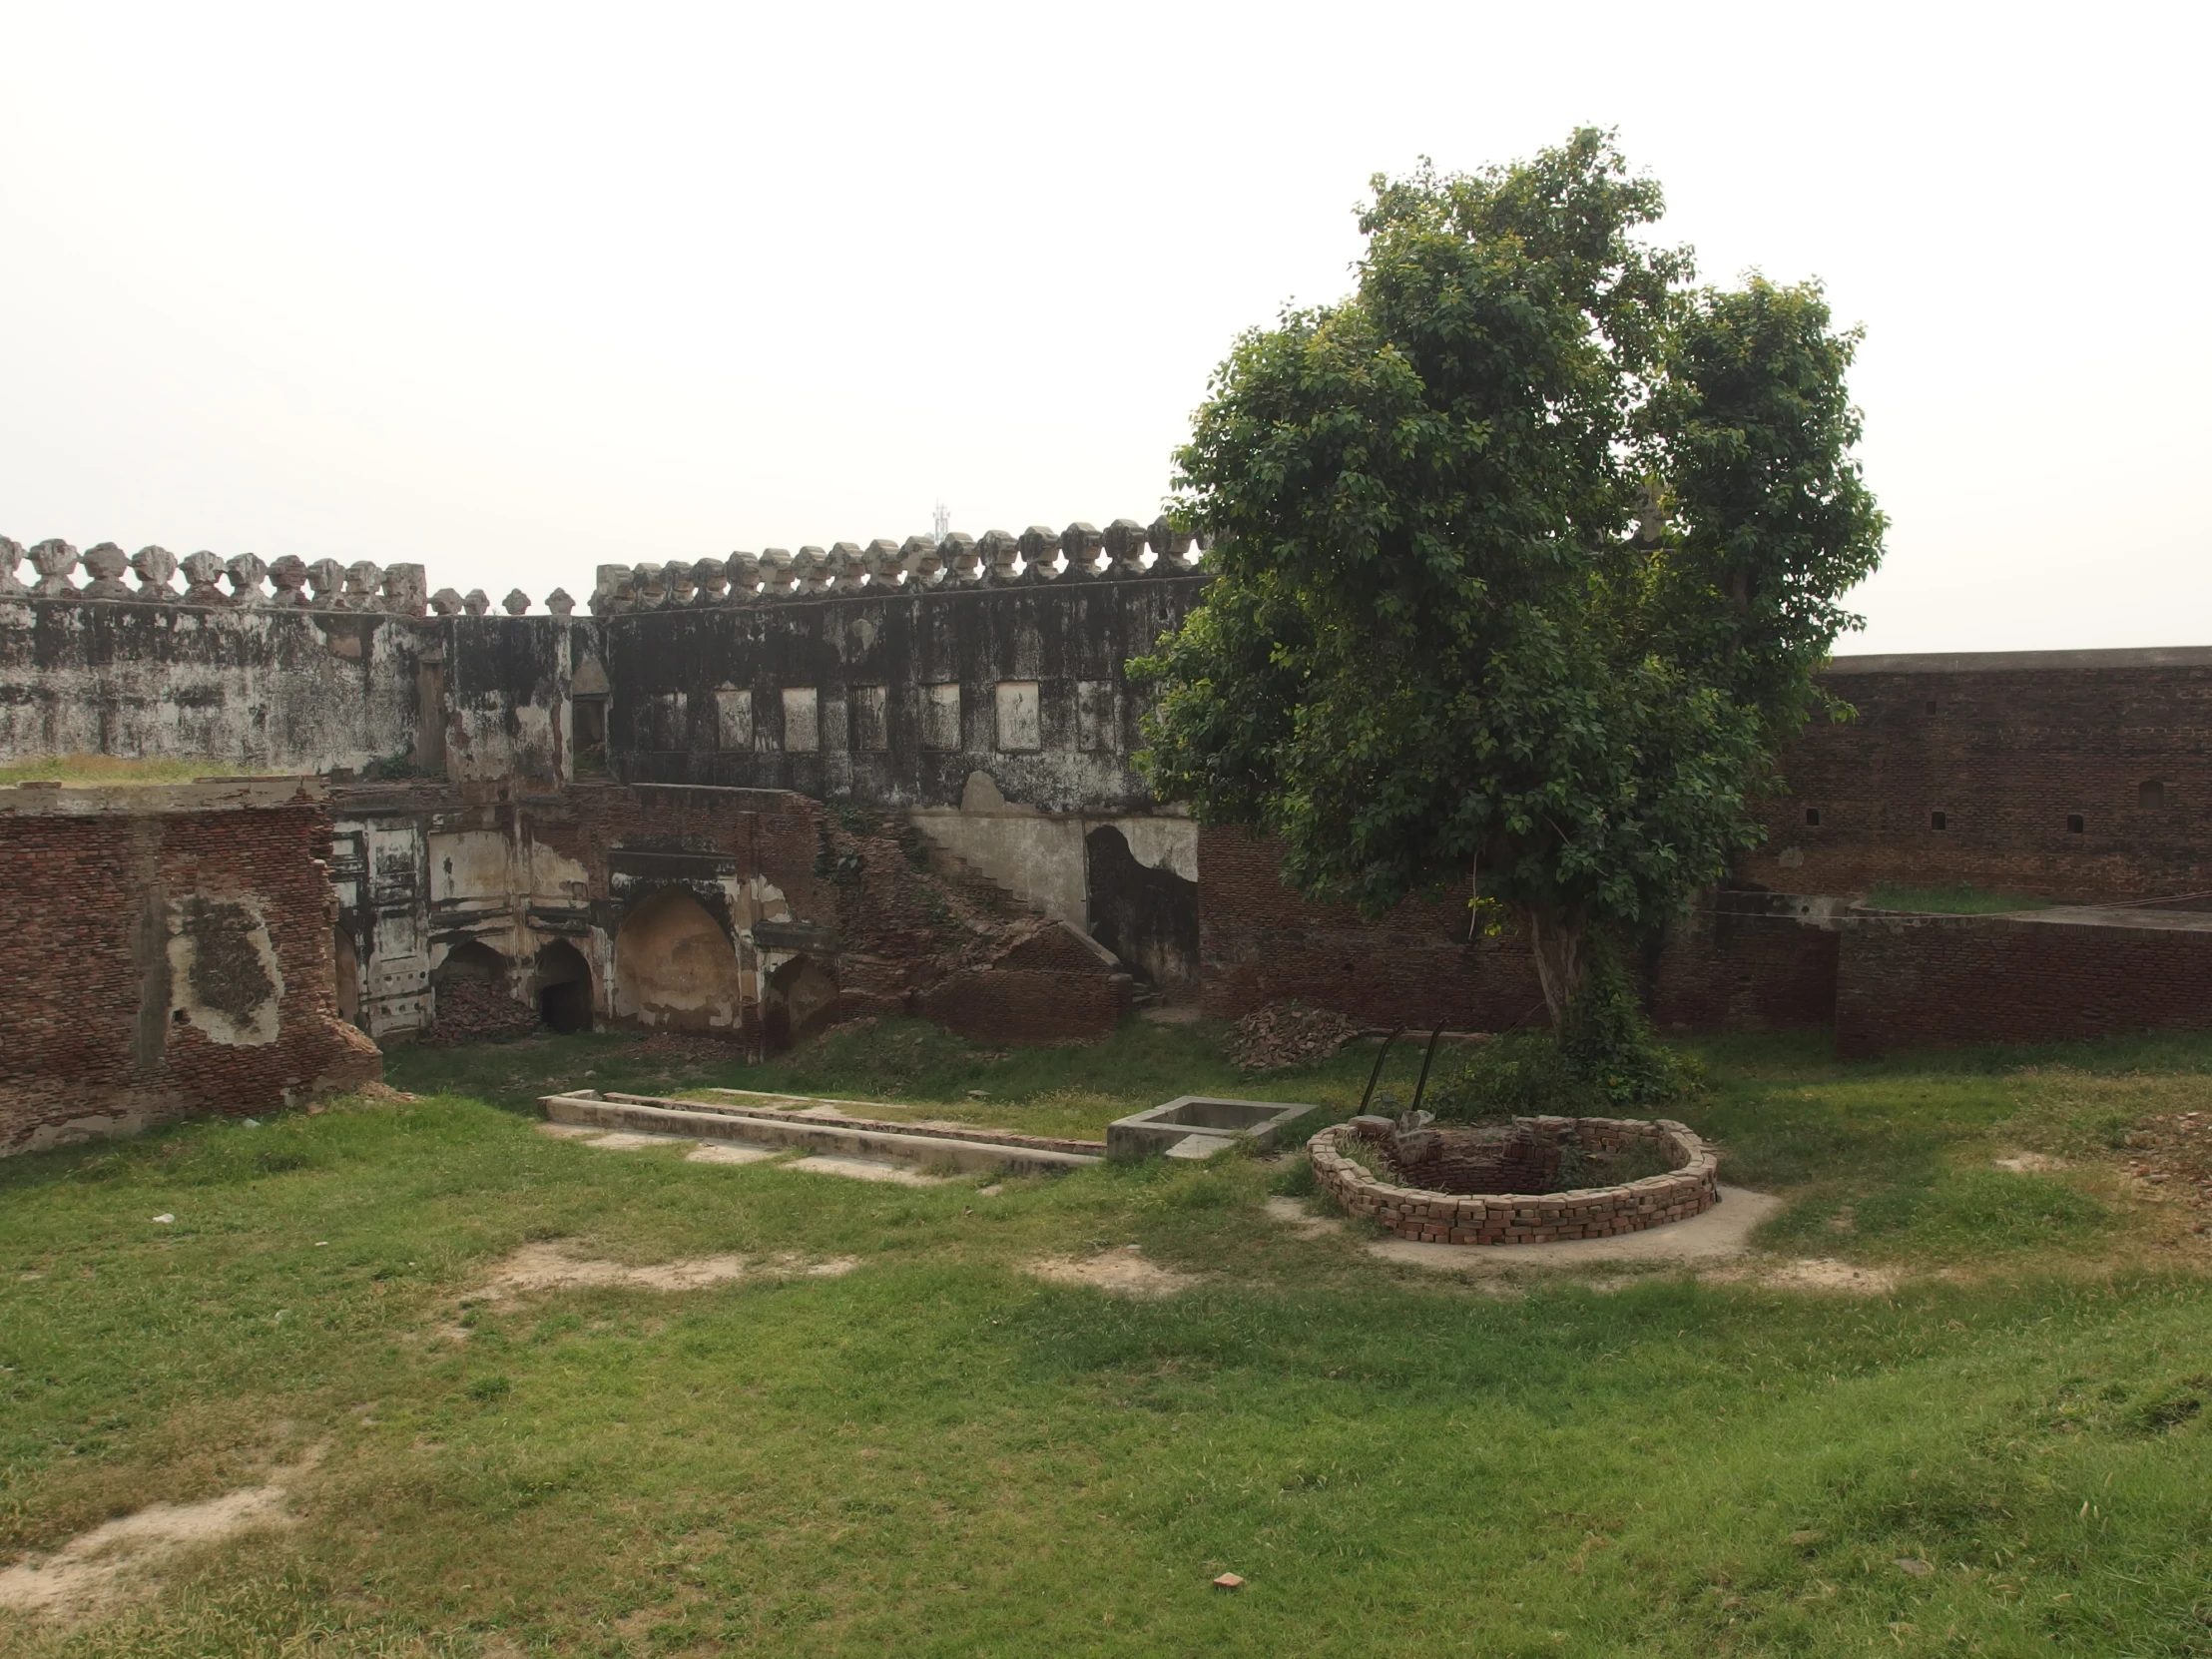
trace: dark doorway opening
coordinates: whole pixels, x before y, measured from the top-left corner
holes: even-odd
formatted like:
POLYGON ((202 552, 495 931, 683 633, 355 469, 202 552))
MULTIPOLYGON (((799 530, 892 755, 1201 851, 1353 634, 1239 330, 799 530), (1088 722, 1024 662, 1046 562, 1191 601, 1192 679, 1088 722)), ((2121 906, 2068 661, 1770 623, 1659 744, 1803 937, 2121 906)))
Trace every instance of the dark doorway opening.
POLYGON ((542 1023, 557 1033, 587 1032, 593 1028, 593 999, 589 966, 581 954, 567 942, 555 940, 540 951, 537 964, 538 1006, 542 1023))

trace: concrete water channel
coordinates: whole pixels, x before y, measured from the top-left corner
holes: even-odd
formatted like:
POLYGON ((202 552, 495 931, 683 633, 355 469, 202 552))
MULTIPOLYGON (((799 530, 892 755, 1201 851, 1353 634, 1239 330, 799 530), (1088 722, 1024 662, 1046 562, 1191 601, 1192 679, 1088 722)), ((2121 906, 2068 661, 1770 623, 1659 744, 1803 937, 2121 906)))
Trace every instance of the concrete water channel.
POLYGON ((1307 1104, 1185 1096, 1111 1124, 1106 1142, 1037 1135, 943 1122, 913 1123, 874 1116, 884 1107, 870 1102, 718 1089, 712 1102, 580 1089, 540 1097, 548 1123, 575 1128, 737 1145, 946 1172, 1016 1175, 1068 1173, 1107 1158, 1135 1159, 1158 1153, 1184 1159, 1216 1156, 1241 1142, 1270 1145, 1285 1124, 1317 1108, 1307 1104))

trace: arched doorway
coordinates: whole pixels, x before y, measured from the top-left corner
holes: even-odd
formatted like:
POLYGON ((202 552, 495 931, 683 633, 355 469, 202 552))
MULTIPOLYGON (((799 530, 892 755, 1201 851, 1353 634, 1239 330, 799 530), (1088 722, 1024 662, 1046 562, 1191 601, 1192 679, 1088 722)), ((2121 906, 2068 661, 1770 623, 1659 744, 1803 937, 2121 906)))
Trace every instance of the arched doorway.
POLYGON ((810 956, 800 955, 779 965, 769 976, 761 1010, 764 1043, 771 1052, 781 1051, 812 1034, 837 996, 837 986, 830 974, 810 956))
POLYGON ((348 1023, 359 1025, 359 979, 357 951, 349 930, 341 919, 333 934, 333 973, 335 998, 338 1017, 348 1023))
POLYGON ((555 1032, 565 1034, 590 1031, 593 1025, 593 997, 589 964, 574 946, 561 939, 547 944, 538 954, 536 966, 537 1000, 542 1023, 555 1032))
POLYGON ((671 1029, 736 1031, 742 1007, 742 981, 736 949, 724 927, 687 889, 672 886, 661 890, 637 906, 622 923, 615 940, 616 1010, 647 1026, 671 1029))

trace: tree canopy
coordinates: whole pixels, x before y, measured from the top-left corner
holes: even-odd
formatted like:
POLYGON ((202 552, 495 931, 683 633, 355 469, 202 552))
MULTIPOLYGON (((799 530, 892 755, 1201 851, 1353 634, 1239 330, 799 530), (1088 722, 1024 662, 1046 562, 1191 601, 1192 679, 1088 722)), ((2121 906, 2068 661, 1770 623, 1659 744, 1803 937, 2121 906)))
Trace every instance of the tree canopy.
POLYGON ((1772 782, 1774 753, 1817 704, 1812 676, 1851 619, 1839 600, 1879 562, 1884 521, 1851 453, 1861 428, 1844 383, 1860 335, 1835 329, 1819 284, 1697 287, 1690 253, 1639 239, 1664 207, 1658 184, 1632 175, 1608 134, 1586 129, 1528 161, 1471 175, 1377 176, 1355 292, 1239 337, 1178 455, 1176 513, 1215 542, 1206 601, 1136 669, 1156 684, 1146 763, 1154 790, 1210 823, 1263 828, 1284 841, 1286 878, 1303 891, 1380 911, 1437 879, 1470 880, 1526 917, 1555 1017, 1580 985, 1586 930, 1640 931, 1664 921, 1756 838, 1746 800, 1772 782))

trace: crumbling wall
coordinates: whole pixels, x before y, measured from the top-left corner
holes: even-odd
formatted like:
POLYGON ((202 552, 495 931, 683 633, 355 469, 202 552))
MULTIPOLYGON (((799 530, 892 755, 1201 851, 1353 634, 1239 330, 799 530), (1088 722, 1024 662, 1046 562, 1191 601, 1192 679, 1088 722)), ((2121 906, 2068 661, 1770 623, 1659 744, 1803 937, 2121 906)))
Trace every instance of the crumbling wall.
POLYGON ((374 1046, 337 1017, 327 856, 328 809, 311 789, 290 784, 240 783, 177 789, 0 791, 0 990, 8 1016, 0 1053, 0 1155, 135 1129, 192 1112, 267 1112, 324 1090, 355 1086, 381 1075, 374 1046))

